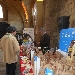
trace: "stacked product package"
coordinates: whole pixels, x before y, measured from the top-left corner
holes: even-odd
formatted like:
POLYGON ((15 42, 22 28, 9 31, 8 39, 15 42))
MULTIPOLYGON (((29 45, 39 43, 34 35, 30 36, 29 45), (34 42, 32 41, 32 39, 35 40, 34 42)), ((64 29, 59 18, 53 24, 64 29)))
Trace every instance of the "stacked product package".
MULTIPOLYGON (((38 48, 37 51, 37 53, 34 53, 34 56, 36 56, 40 58, 40 69, 38 75, 75 75, 75 57, 73 56, 72 55, 72 60, 66 59, 70 56, 67 55, 65 58, 60 52, 56 51, 54 54, 52 51, 49 51, 47 52, 43 55, 41 51, 40 52, 38 48)), ((75 46, 72 47, 73 52, 73 54, 75 50, 75 46)), ((34 67, 34 59, 32 59, 32 63, 34 67)), ((71 58, 70 57, 70 59, 71 59, 71 58)))
POLYGON ((32 64, 30 58, 31 60, 31 52, 34 48, 34 44, 31 42, 27 42, 23 43, 20 47, 20 71, 21 75, 34 75, 33 68, 32 64))

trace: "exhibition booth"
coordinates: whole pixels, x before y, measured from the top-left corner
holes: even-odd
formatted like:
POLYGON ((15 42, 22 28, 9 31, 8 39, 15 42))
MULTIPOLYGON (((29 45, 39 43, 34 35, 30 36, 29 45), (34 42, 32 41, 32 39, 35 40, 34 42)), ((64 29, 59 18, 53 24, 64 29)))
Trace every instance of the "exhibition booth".
POLYGON ((75 28, 70 28, 66 29, 62 29, 60 32, 59 46, 59 50, 58 48, 54 54, 52 50, 51 52, 51 50, 47 52, 43 55, 41 51, 40 51, 38 47, 35 47, 33 42, 24 41, 22 45, 20 47, 20 67, 21 75, 71 75, 75 74, 75 28))

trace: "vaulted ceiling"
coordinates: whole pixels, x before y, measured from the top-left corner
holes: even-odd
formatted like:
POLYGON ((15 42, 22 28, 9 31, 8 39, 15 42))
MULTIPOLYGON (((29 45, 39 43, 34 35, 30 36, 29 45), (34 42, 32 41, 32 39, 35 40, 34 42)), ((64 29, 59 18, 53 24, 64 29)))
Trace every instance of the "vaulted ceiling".
MULTIPOLYGON (((29 10, 33 7, 36 0, 0 0, 0 4, 1 4, 5 5, 7 9, 12 9, 12 7, 15 8, 21 15, 23 19, 24 17, 25 12, 26 13, 30 13, 27 11, 31 11, 29 10), (23 7, 23 3, 25 5, 23 7), (25 9, 24 11, 24 7, 25 6, 25 9)), ((25 14, 25 16, 26 16, 26 15, 25 14)))

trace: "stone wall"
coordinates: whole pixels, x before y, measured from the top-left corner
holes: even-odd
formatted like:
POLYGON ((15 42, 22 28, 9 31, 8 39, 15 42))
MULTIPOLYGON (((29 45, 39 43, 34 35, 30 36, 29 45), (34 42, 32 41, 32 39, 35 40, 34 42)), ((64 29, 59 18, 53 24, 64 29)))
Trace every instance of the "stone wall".
POLYGON ((58 46, 59 37, 58 28, 58 18, 62 16, 70 16, 70 21, 69 19, 70 22, 69 27, 74 27, 75 25, 75 0, 63 0, 65 1, 61 0, 44 0, 44 25, 47 33, 50 34, 51 38, 50 37, 51 42, 50 46, 51 44, 51 47, 55 47, 58 46))
POLYGON ((59 14, 60 12, 60 16, 67 15, 65 16, 70 16, 70 21, 69 19, 70 23, 69 27, 74 27, 75 25, 75 0, 65 0, 63 3, 63 0, 61 0, 60 9, 59 14))
POLYGON ((57 0, 44 0, 44 8, 45 6, 44 13, 45 13, 44 18, 45 22, 44 20, 44 25, 47 33, 50 35, 50 41, 51 39, 50 43, 51 48, 52 47, 56 47, 58 42, 58 32, 57 19, 58 15, 57 11, 58 5, 56 5, 57 2, 55 1, 57 0), (55 4, 56 6, 55 8, 55 4))
POLYGON ((2 6, 3 12, 3 19, 0 19, 0 22, 6 22, 11 25, 16 26, 17 30, 22 33, 22 28, 24 27, 25 23, 24 24, 25 20, 25 16, 26 18, 25 13, 25 12, 22 6, 22 2, 18 0, 18 1, 13 0, 15 1, 9 1, 3 0, 5 1, 0 1, 0 5, 2 6), (16 7, 16 5, 17 5, 17 6, 16 7))
POLYGON ((20 13, 18 13, 18 12, 15 8, 11 7, 10 6, 10 10, 8 10, 8 23, 11 25, 16 27, 18 31, 22 32, 23 24, 23 23, 20 13))

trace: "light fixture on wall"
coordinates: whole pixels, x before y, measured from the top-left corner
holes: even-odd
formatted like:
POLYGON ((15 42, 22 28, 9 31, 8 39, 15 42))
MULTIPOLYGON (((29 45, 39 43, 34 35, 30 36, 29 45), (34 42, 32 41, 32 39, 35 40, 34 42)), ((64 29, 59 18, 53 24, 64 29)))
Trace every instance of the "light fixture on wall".
POLYGON ((44 1, 42 0, 36 0, 39 1, 44 1))
POLYGON ((33 10, 36 12, 36 9, 33 10))
POLYGON ((36 9, 34 7, 34 15, 36 15, 36 9))
POLYGON ((25 23, 27 24, 28 23, 28 19, 25 19, 25 23))
POLYGON ((35 11, 34 14, 35 16, 35 11))
POLYGON ((36 26, 36 22, 35 20, 35 24, 36 26))
MULTIPOLYGON (((18 0, 20 1, 21 1, 23 0, 18 0)), ((17 1, 17 0, 13 0, 16 1, 17 1)))

